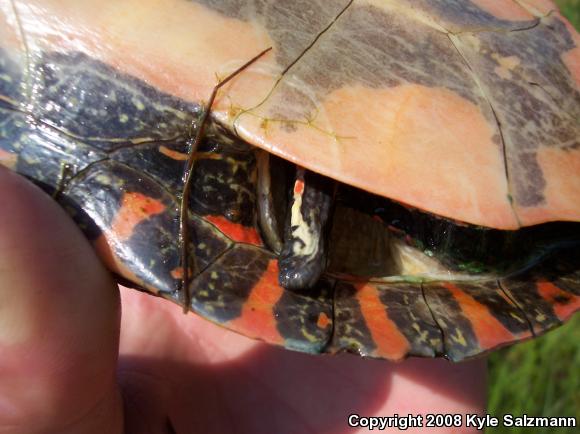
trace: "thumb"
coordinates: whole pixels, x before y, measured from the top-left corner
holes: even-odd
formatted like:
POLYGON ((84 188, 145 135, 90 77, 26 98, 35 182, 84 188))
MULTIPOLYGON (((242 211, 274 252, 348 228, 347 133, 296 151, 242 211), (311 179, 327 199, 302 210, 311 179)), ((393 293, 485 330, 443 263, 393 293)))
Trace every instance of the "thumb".
POLYGON ((115 379, 118 344, 120 311, 118 291, 108 272, 103 267, 83 235, 61 208, 36 187, 0 166, 0 433, 114 433, 122 431, 122 403, 115 379))

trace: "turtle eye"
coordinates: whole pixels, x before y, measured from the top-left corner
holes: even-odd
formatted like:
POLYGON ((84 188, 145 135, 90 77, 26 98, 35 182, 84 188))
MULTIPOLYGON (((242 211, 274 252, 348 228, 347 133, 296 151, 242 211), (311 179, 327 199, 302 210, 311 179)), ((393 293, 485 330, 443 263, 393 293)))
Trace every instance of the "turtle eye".
POLYGON ((231 208, 227 210, 226 209, 225 216, 229 221, 234 222, 239 222, 241 218, 241 214, 239 210, 231 208))

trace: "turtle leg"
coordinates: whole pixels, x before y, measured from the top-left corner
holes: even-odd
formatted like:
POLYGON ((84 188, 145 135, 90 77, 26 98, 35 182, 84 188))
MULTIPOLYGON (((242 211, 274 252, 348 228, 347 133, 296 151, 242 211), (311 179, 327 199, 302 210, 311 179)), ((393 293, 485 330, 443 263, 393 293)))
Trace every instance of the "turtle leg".
POLYGON ((272 181, 270 173, 270 153, 259 149, 256 154, 258 173, 258 182, 257 186, 258 200, 258 218, 262 234, 268 246, 277 254, 281 252, 283 243, 279 234, 278 229, 280 226, 280 233, 282 225, 279 222, 275 207, 272 189, 272 181))
POLYGON ((326 266, 326 228, 332 206, 335 184, 329 179, 308 171, 298 166, 290 203, 290 210, 285 229, 284 242, 279 258, 279 281, 282 286, 289 289, 311 288, 316 284, 324 271, 326 266))

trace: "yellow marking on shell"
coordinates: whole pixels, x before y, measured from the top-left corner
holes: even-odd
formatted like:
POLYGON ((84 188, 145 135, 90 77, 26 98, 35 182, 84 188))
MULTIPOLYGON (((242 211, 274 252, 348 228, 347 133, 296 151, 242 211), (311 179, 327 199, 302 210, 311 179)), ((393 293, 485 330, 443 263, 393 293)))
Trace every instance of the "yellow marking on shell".
POLYGON ((536 316, 536 321, 537 321, 541 323, 545 321, 546 321, 547 318, 545 314, 541 313, 536 316))
POLYGON ((310 342, 316 342, 320 339, 317 336, 310 333, 309 334, 308 330, 302 326, 301 331, 304 337, 310 342))
POLYGON ((441 339, 437 338, 433 338, 429 341, 432 347, 438 347, 440 345, 441 341, 441 339))
POLYGON ((418 341, 427 343, 428 333, 426 330, 422 330, 419 324, 415 322, 415 323, 412 324, 412 328, 416 330, 419 336, 419 337, 418 341))
POLYGON ((452 340, 462 346, 466 347, 468 345, 467 344, 466 340, 461 331, 458 327, 457 329, 455 329, 456 334, 451 336, 452 340))
POLYGON ((137 110, 142 111, 146 108, 145 107, 141 100, 140 100, 137 98, 133 97, 131 100, 133 104, 137 110))
POLYGON ((112 180, 111 177, 108 176, 103 174, 98 174, 95 179, 99 184, 106 185, 108 186, 112 184, 112 180))
POLYGON ((120 123, 127 123, 129 119, 128 115, 127 115, 123 113, 123 114, 120 115, 119 118, 120 123))
POLYGON ((522 317, 517 314, 513 312, 510 312, 510 316, 512 317, 521 323, 525 323, 525 321, 522 317))

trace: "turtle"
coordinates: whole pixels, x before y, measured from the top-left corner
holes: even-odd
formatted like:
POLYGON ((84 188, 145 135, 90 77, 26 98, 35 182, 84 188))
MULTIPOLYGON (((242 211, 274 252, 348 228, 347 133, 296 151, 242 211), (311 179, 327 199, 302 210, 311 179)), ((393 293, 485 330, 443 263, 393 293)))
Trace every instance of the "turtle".
POLYGON ((372 358, 441 357, 458 362, 539 335, 565 322, 580 306, 580 36, 548 0, 339 0, 278 2, 274 0, 129 0, 125 1, 7 0, 0 2, 0 163, 32 180, 61 204, 85 233, 103 261, 121 283, 173 301, 190 311, 233 331, 307 354, 348 352, 372 358))

